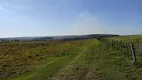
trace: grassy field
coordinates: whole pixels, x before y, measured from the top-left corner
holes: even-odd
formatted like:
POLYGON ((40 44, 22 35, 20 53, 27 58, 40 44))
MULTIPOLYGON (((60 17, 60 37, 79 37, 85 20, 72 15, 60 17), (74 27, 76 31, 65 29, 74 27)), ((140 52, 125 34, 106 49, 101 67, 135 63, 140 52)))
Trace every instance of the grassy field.
MULTIPOLYGON (((55 41, 25 42, 17 42, 1 43, 0 46, 0 80, 142 80, 142 69, 141 64, 137 65, 132 63, 132 62, 131 58, 130 58, 123 53, 114 49, 105 47, 103 42, 99 40, 95 39, 90 39, 88 40, 82 40, 62 41, 55 41)), ((110 39, 114 39, 118 40, 135 42, 139 42, 142 40, 141 36, 123 36, 121 37, 108 38, 110 39)))

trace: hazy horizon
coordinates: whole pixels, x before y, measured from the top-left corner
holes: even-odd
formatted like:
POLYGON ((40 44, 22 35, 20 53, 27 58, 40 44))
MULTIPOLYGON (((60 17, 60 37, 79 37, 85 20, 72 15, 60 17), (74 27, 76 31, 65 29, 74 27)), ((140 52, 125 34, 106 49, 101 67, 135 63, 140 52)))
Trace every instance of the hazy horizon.
POLYGON ((129 35, 142 34, 142 0, 1 0, 0 3, 0 37, 4 38, 7 37, 20 37, 41 36, 51 36, 70 35, 74 35, 95 34, 110 34, 129 35))

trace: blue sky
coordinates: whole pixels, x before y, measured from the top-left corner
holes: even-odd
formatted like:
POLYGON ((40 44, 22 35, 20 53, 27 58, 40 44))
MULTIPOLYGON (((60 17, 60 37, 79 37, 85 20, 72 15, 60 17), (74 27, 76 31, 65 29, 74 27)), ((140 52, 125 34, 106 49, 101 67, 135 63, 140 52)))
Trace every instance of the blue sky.
POLYGON ((69 35, 88 34, 98 34, 103 33, 103 34, 107 33, 114 34, 142 34, 142 0, 0 0, 0 37, 11 37, 32 36, 46 36, 65 35, 69 35))

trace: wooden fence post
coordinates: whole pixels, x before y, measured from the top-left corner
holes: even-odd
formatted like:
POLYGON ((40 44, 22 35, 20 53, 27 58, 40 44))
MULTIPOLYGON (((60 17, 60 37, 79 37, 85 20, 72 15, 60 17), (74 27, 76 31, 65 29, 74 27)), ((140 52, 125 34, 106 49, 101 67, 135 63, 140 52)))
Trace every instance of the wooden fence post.
POLYGON ((93 54, 93 49, 91 49, 91 54, 93 54))
POLYGON ((115 43, 113 39, 112 41, 112 45, 113 49, 115 47, 115 43))
POLYGON ((121 52, 122 52, 122 44, 123 44, 121 40, 119 44, 121 46, 119 47, 121 52))
POLYGON ((129 54, 130 54, 129 51, 129 46, 127 42, 126 43, 126 53, 129 54))
POLYGON ((114 39, 113 43, 114 47, 113 45, 114 49, 116 49, 116 47, 115 43, 116 43, 114 39))
POLYGON ((133 58, 133 62, 136 63, 136 57, 134 47, 133 43, 130 43, 132 54, 133 58))
POLYGON ((95 49, 92 48, 91 54, 95 54, 95 49))

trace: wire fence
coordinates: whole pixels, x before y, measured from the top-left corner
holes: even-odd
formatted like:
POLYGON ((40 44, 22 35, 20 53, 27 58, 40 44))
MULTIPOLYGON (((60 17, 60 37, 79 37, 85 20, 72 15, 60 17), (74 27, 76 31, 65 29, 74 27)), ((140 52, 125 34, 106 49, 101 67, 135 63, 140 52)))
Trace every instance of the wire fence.
POLYGON ((137 60, 142 62, 142 41, 138 43, 135 43, 134 45, 134 49, 136 54, 136 58, 137 60))
POLYGON ((142 39, 141 41, 133 42, 135 43, 129 42, 120 41, 116 40, 102 39, 101 42, 102 40, 105 44, 106 48, 112 48, 121 52, 125 54, 123 55, 129 56, 127 57, 131 57, 132 55, 133 61, 134 63, 138 62, 142 62, 142 39))

